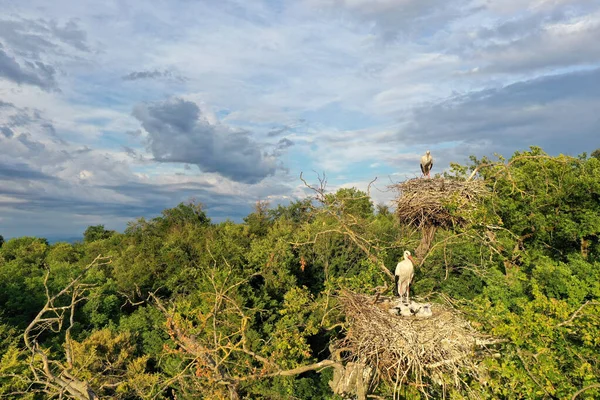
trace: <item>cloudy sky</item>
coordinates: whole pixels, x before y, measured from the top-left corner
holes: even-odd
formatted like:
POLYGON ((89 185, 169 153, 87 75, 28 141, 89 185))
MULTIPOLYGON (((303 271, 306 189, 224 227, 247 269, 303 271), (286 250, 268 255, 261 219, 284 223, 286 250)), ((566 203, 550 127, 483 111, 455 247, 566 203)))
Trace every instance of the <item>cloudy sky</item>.
POLYGON ((203 203, 213 220, 242 219, 257 200, 282 203, 307 195, 298 174, 316 182, 318 173, 325 173, 331 190, 347 185, 365 189, 367 181, 378 178, 372 194, 378 202, 390 200, 387 184, 417 175, 419 154, 430 148, 436 160, 434 172, 446 168, 451 161, 464 162, 468 155, 510 154, 536 144, 551 154, 578 154, 600 148, 600 2, 594 0, 331 0, 264 1, 234 0, 95 1, 87 0, 0 0, 0 234, 6 237, 37 235, 55 238, 79 236, 87 226, 102 223, 108 228, 122 230, 127 222, 141 216, 150 217, 191 197, 203 203))

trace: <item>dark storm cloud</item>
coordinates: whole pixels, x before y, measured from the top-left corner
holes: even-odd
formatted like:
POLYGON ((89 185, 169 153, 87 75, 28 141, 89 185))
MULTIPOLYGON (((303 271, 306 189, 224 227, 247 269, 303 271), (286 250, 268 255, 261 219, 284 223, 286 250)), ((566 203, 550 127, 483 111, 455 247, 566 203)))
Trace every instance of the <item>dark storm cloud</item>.
POLYGON ((0 132, 7 138, 11 138, 14 136, 14 132, 8 127, 4 126, 0 126, 0 132))
POLYGON ((174 74, 168 70, 153 70, 151 71, 135 71, 128 74, 122 77, 123 80, 130 81, 149 79, 170 78, 181 82, 185 81, 185 78, 174 74))
MULTIPOLYGON (((55 180, 55 178, 38 171, 32 169, 29 165, 22 163, 12 164, 8 164, 0 163, 0 179, 9 180, 47 180, 55 180)), ((7 188, 0 188, 0 195, 4 192, 8 190, 7 188)), ((6 185, 0 185, 1 187, 6 185)))
POLYGON ((547 69, 558 67, 593 65, 600 61, 600 25, 591 25, 559 34, 550 30, 538 31, 508 43, 498 44, 492 44, 482 49, 480 53, 481 60, 487 65, 480 69, 484 72, 516 73, 524 71, 547 69))
POLYGON ((385 40, 396 40, 400 37, 405 38, 420 35, 428 36, 435 32, 443 29, 453 21, 460 17, 474 13, 479 8, 474 8, 471 1, 461 0, 454 2, 450 2, 442 0, 380 0, 376 1, 368 0, 315 0, 311 2, 321 10, 328 10, 337 16, 342 12, 362 22, 366 22, 380 32, 379 36, 385 40))
POLYGON ((282 126, 284 127, 275 128, 268 132, 267 135, 269 137, 273 137, 278 136, 282 134, 291 130, 292 128, 288 126, 282 126))
POLYGON ((48 58, 68 56, 69 50, 89 51, 86 42, 86 33, 80 29, 75 21, 70 21, 61 27, 56 21, 17 19, 19 20, 0 20, 0 77, 21 85, 32 85, 47 90, 56 89, 56 77, 57 71, 55 66, 49 63, 48 58))
POLYGON ((90 51, 90 50, 87 44, 87 37, 86 32, 80 29, 76 21, 70 20, 62 27, 57 24, 56 21, 51 21, 47 23, 52 33, 63 42, 70 45, 75 48, 82 51, 90 51))
POLYGON ((277 144, 277 149, 280 150, 286 149, 294 145, 294 142, 286 138, 282 138, 277 144))
POLYGON ((564 10, 553 9, 546 13, 541 12, 530 15, 503 21, 496 25, 491 27, 483 27, 476 32, 477 38, 486 40, 493 39, 514 39, 532 34, 532 32, 539 32, 541 24, 553 23, 561 21, 569 17, 564 10))
POLYGON ((10 20, 4 19, 0 21, 0 39, 17 54, 37 59, 43 53, 57 51, 61 45, 66 45, 82 51, 89 51, 86 34, 79 26, 75 20, 68 21, 64 26, 60 26, 55 20, 47 20, 39 19, 35 20, 25 19, 14 19, 10 20))
MULTIPOLYGON (((51 137, 53 141, 65 145, 67 144, 67 142, 59 136, 53 124, 49 122, 41 122, 40 127, 51 137)), ((37 116, 41 119, 41 117, 37 116)))
POLYGON ((235 181, 247 183, 257 183, 266 177, 275 173, 276 167, 275 161, 263 155, 263 151, 259 145, 253 141, 248 132, 233 130, 225 126, 211 124, 203 117, 199 108, 195 103, 181 99, 173 99, 168 101, 139 105, 134 109, 133 114, 140 122, 149 135, 149 146, 156 161, 196 164, 204 171, 218 173, 235 181))
POLYGON ((41 143, 37 141, 31 139, 31 135, 27 133, 21 133, 16 139, 21 143, 33 153, 38 153, 42 152, 45 148, 44 144, 41 143))
POLYGON ((136 129, 138 130, 129 130, 125 132, 126 134, 134 137, 138 137, 141 136, 142 132, 140 129, 136 129))
POLYGON ((14 104, 2 101, 1 99, 0 102, 0 109, 3 108, 14 108, 14 104))
POLYGON ((56 86, 55 77, 56 72, 53 67, 38 61, 31 62, 27 61, 22 65, 0 48, 0 77, 19 84, 28 84, 37 86, 43 89, 48 90, 56 86))
POLYGON ((193 198, 201 202, 212 218, 240 218, 248 213, 252 207, 247 200, 232 196, 214 193, 210 185, 204 184, 181 184, 155 185, 136 182, 129 182, 117 185, 104 185, 95 188, 130 197, 131 201, 114 201, 70 195, 62 195, 61 192, 72 193, 72 184, 63 180, 33 170, 25 164, 6 165, 0 163, 0 180, 12 181, 11 185, 0 184, 0 194, 17 200, 17 202, 11 201, 11 207, 16 210, 36 213, 52 211, 54 213, 71 215, 75 214, 120 217, 135 219, 139 217, 151 218, 160 214, 162 210, 193 198), (47 182, 62 190, 50 192, 40 182, 47 182), (33 186, 31 182, 39 183, 33 186))
POLYGON ((573 66, 591 66, 600 61, 600 43, 597 38, 600 34, 600 26, 597 20, 600 3, 592 1, 580 0, 571 2, 545 2, 538 7, 530 8, 512 18, 500 20, 497 24, 480 28, 470 34, 470 45, 465 46, 466 37, 461 41, 462 49, 456 49, 465 57, 473 57, 479 66, 477 73, 499 73, 506 74, 573 66))
POLYGON ((57 46, 50 40, 51 34, 48 28, 38 22, 29 20, 22 19, 20 20, 0 20, 0 38, 5 45, 14 50, 16 54, 32 58, 39 59, 41 53, 51 50, 54 50, 57 46))
POLYGON ((599 146, 597 135, 600 130, 600 68, 590 71, 569 73, 555 76, 550 76, 511 85, 500 89, 486 90, 465 95, 450 100, 421 107, 415 110, 408 127, 402 130, 397 137, 400 141, 414 145, 433 145, 446 142, 457 142, 467 144, 481 151, 510 152, 533 145, 540 146, 552 154, 577 152, 583 147, 592 150, 599 146))
POLYGON ((267 137, 276 137, 288 132, 297 132, 299 128, 305 126, 307 122, 305 118, 299 118, 290 124, 286 124, 281 126, 273 126, 270 131, 267 132, 267 137))
POLYGON ((10 110, 4 116, 0 115, 0 130, 4 132, 6 137, 13 137, 9 133, 9 131, 15 135, 14 128, 25 128, 30 127, 46 134, 51 137, 54 142, 63 144, 67 144, 58 134, 53 124, 42 116, 38 109, 20 108, 8 103, 3 103, 8 105, 4 107, 0 103, 0 109, 10 110))
POLYGON ((152 71, 146 71, 132 72, 122 77, 123 80, 129 80, 134 81, 132 80, 147 79, 152 79, 157 78, 164 77, 167 71, 161 71, 156 70, 152 71))
POLYGON ((134 158, 137 157, 137 152, 132 148, 128 146, 122 146, 126 154, 134 158))
MULTIPOLYGON (((45 222, 36 228, 40 232, 53 232, 54 227, 60 226, 63 231, 79 231, 81 226, 93 216, 102 217, 108 221, 128 219, 133 220, 139 217, 151 218, 158 215, 166 208, 175 206, 180 202, 193 198, 203 203, 209 215, 218 220, 229 218, 240 219, 251 210, 251 197, 218 194, 212 184, 188 182, 177 184, 152 184, 140 182, 136 176, 128 172, 125 164, 121 165, 113 159, 87 146, 73 146, 65 142, 55 141, 42 143, 36 139, 45 135, 57 134, 50 122, 34 109, 22 108, 3 102, 0 106, 0 204, 6 207, 0 211, 4 233, 15 236, 29 232, 20 219, 29 216, 45 215, 45 222), (79 175, 84 169, 88 174, 79 175)), ((141 156, 135 149, 124 146, 124 150, 139 161, 141 156)), ((194 124, 172 122, 178 129, 194 129, 194 124)), ((192 106, 190 114, 183 113, 179 115, 195 115, 192 106)))
POLYGON ((87 146, 82 146, 84 147, 72 151, 73 154, 82 154, 89 153, 93 150, 87 146))

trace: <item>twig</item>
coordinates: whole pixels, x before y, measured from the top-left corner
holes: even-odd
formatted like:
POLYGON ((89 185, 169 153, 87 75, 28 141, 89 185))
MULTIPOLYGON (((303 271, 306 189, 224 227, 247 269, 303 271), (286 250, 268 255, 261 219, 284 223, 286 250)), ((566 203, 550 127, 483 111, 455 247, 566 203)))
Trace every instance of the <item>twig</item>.
POLYGON ((596 388, 600 388, 600 384, 593 384, 588 386, 587 386, 577 391, 571 398, 571 400, 575 400, 580 394, 590 389, 596 388))
POLYGON ((599 303, 587 300, 584 304, 583 304, 572 314, 570 318, 558 324, 557 323, 557 327, 564 326, 572 322, 579 314, 585 306, 590 305, 595 305, 599 304, 599 303))

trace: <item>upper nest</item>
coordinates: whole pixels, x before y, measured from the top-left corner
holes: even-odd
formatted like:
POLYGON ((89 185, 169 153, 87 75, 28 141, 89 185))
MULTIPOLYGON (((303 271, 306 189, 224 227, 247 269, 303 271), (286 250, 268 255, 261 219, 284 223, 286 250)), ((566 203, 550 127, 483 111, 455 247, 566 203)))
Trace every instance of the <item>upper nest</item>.
POLYGON ((396 212, 400 221, 417 227, 430 226, 450 227, 458 225, 463 225, 466 221, 465 217, 466 213, 475 208, 478 199, 488 192, 482 180, 469 181, 440 178, 427 179, 421 178, 415 178, 389 187, 397 190, 401 193, 396 200, 396 212))
POLYGON ((373 297, 349 292, 342 292, 340 299, 348 320, 348 328, 346 338, 336 346, 351 353, 351 361, 360 362, 374 369, 380 378, 397 387, 409 381, 421 388, 424 380, 442 385, 451 384, 457 387, 461 385, 460 375, 478 376, 477 366, 474 358, 475 346, 491 342, 483 340, 483 336, 477 332, 452 308, 435 303, 432 308, 433 316, 427 319, 405 318, 389 314, 391 303, 373 304, 373 297))

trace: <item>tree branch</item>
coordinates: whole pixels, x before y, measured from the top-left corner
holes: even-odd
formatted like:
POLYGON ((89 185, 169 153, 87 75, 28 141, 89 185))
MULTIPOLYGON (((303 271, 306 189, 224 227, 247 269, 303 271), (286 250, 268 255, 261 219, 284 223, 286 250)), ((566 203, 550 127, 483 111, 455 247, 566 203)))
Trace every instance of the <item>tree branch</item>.
POLYGON ((588 300, 583 304, 572 314, 570 318, 556 325, 559 327, 567 325, 573 321, 579 314, 585 306, 590 305, 595 305, 600 304, 600 303, 594 301, 590 301, 588 300))
POLYGON ((596 388, 600 388, 600 384, 592 384, 581 389, 574 394, 571 398, 571 400, 575 400, 580 394, 590 389, 596 388))
POLYGON ((43 307, 24 331, 23 339, 27 348, 31 353, 30 367, 36 380, 44 383, 46 388, 42 390, 46 392, 51 388, 55 388, 60 397, 66 392, 69 396, 78 400, 90 400, 97 399, 97 396, 85 381, 80 381, 67 372, 73 365, 73 358, 70 331, 74 323, 75 305, 82 300, 81 296, 91 285, 81 284, 80 282, 92 267, 110 264, 110 258, 99 255, 83 269, 77 277, 55 295, 51 297, 48 285, 49 270, 46 274, 43 282, 47 301, 43 307), (64 317, 67 310, 69 314, 69 325, 66 331, 65 348, 67 367, 63 367, 58 363, 50 360, 47 355, 39 346, 36 338, 46 330, 59 332, 62 327, 64 317), (69 306, 56 306, 55 302, 67 293, 71 293, 69 306), (59 365, 58 373, 53 372, 52 365, 59 365), (36 366, 36 360, 41 361, 41 367, 36 366), (51 317, 43 317, 48 313, 55 314, 51 317), (36 330, 38 334, 33 334, 36 330))

